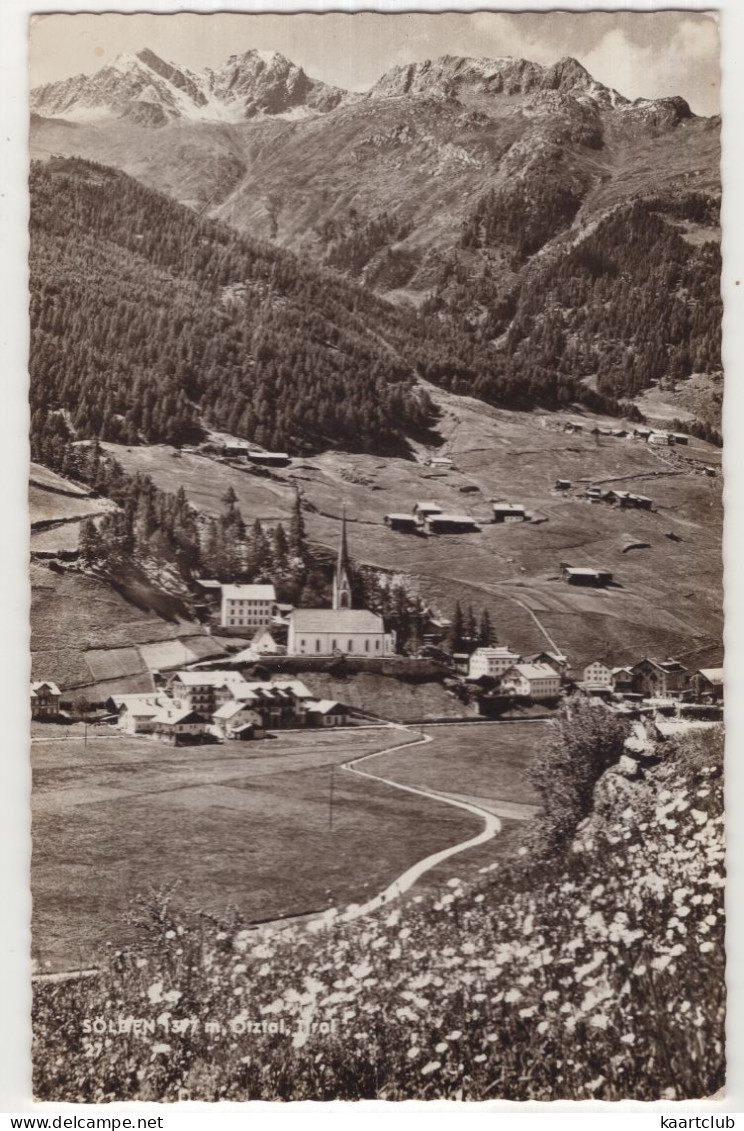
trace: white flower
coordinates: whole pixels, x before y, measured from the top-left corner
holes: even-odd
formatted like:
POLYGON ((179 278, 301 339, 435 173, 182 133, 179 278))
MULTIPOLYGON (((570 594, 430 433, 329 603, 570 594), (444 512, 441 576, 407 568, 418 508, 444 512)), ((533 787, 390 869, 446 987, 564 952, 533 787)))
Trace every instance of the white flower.
POLYGON ((429 1061, 421 1070, 421 1074, 425 1076, 430 1074, 437 1070, 441 1067, 441 1063, 438 1061, 429 1061))
POLYGON ((163 1000, 173 1003, 177 1003, 182 996, 181 992, 175 989, 166 992, 163 996, 163 1000))
POLYGON ((163 982, 155 982, 147 989, 147 996, 152 1003, 160 1003, 163 999, 163 982))
POLYGON ((711 941, 707 941, 701 943, 699 947, 700 952, 705 953, 712 951, 714 949, 714 945, 711 941))
POLYGON ((159 1043, 153 1045, 151 1049, 151 1055, 154 1056, 160 1054, 168 1054, 171 1050, 171 1045, 163 1043, 159 1043))
POLYGON ((420 1054, 420 1050, 417 1046, 413 1046, 407 1051, 407 1057, 412 1060, 420 1054))
POLYGON ((593 1015, 590 1019, 589 1024, 594 1027, 605 1030, 609 1027, 609 1018, 604 1014, 600 1013, 593 1015))

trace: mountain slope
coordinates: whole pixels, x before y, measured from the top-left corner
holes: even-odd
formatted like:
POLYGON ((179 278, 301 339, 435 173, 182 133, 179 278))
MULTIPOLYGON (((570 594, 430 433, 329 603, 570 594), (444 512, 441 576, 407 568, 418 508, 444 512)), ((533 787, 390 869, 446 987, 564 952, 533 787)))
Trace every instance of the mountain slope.
MULTIPOLYGON (((88 124, 35 117, 31 135, 34 154, 77 153, 120 167, 146 184, 249 235, 273 241, 421 313, 423 373, 454 391, 474 393, 494 403, 569 403, 582 383, 612 400, 634 395, 657 380, 672 387, 693 373, 714 378, 720 372, 719 121, 695 117, 682 98, 630 101, 599 83, 575 60, 566 58, 549 67, 514 59, 445 58, 393 68, 364 96, 327 95, 317 87, 302 95, 305 117, 288 120, 287 99, 272 104, 268 78, 252 60, 226 63, 220 79, 202 74, 199 89, 226 108, 230 87, 262 107, 251 120, 213 122, 175 115, 156 131, 126 116, 88 124), (606 237, 618 251, 614 259, 596 255, 606 237), (607 301, 625 313, 604 318, 607 301), (328 112, 309 113, 313 99, 328 112)), ((48 110, 53 100, 49 91, 34 103, 48 110)))

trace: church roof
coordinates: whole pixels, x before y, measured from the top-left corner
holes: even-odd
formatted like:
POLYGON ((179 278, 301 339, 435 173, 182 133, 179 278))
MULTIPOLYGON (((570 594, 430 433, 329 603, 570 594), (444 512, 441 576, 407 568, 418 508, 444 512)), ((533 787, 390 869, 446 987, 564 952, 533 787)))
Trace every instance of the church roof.
POLYGON ((336 632, 340 635, 364 633, 384 633, 384 625, 382 617, 368 610, 340 609, 295 609, 289 616, 295 632, 336 632))

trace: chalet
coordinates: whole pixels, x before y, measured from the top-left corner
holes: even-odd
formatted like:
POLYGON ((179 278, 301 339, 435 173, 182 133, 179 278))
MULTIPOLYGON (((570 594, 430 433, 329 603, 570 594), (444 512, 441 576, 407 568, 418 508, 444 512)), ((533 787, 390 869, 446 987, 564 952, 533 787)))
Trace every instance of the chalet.
POLYGON ((469 515, 446 513, 428 515, 424 523, 428 534, 447 534, 477 532, 480 528, 469 515))
POLYGON ((384 516, 385 523, 390 529, 402 532, 416 532, 418 525, 417 519, 414 515, 401 513, 391 513, 384 516))
POLYGON ((621 428, 614 428, 609 431, 611 435, 616 438, 626 438, 630 435, 627 429, 621 428))
POLYGON ((57 685, 50 681, 37 681, 31 683, 30 690, 31 713, 32 719, 37 720, 51 719, 59 716, 61 700, 61 692, 57 685))
POLYGON ((253 464, 258 466, 275 467, 287 467, 291 462, 291 458, 288 453, 280 452, 261 452, 253 450, 246 453, 249 461, 253 464))
POLYGON ((239 672, 226 670, 218 671, 187 670, 176 672, 171 682, 169 690, 172 698, 180 707, 211 716, 213 710, 227 700, 236 697, 235 693, 245 682, 239 672))
POLYGON ((207 731, 208 721, 206 717, 197 712, 172 705, 161 710, 153 719, 153 724, 155 736, 159 741, 180 745, 195 744, 202 741, 207 731))
POLYGON ((578 433, 583 432, 584 428, 584 424, 581 422, 575 421, 567 421, 564 425, 564 431, 569 432, 578 433))
POLYGON ((653 504, 651 499, 645 496, 634 494, 630 492, 618 490, 611 490, 607 492, 606 499, 610 504, 617 504, 620 508, 651 509, 653 504))
POLYGON ((662 431, 652 431, 648 438, 648 443, 653 445, 664 446, 668 446, 674 443, 673 439, 669 433, 662 431))
POLYGON ((418 523, 422 525, 428 516, 442 513, 442 507, 437 503, 430 501, 420 501, 415 503, 413 510, 414 515, 418 523))
POLYGON ((453 460, 448 457, 432 457, 429 461, 429 466, 442 470, 447 470, 452 468, 453 464, 453 460))
POLYGON ((648 441, 652 431, 650 428, 640 427, 635 427, 633 430, 633 438, 644 441, 648 441))
POLYGON ((290 614, 287 650, 288 655, 330 655, 339 652, 356 656, 380 656, 392 654, 395 650, 395 633, 386 633, 382 616, 367 610, 348 609, 296 609, 290 614))
POLYGON ((724 696, 724 675, 723 668, 700 669, 692 674, 689 680, 689 685, 697 701, 714 702, 722 700, 724 696))
POLYGON ((213 713, 212 720, 215 731, 224 739, 231 739, 236 730, 242 731, 241 735, 243 739, 255 737, 256 731, 263 729, 262 716, 254 706, 252 701, 234 701, 225 703, 213 713))
POLYGON ((556 652, 549 652, 543 651, 535 654, 531 654, 524 657, 524 662, 531 664, 545 664, 549 666, 558 674, 562 677, 567 671, 569 662, 568 657, 564 654, 556 652))
POLYGON ((585 567, 573 567, 564 564, 561 568, 561 578, 569 584, 596 587, 603 587, 612 582, 614 576, 610 571, 585 567))
POLYGON ((554 670, 547 665, 539 664, 525 664, 519 663, 508 669, 502 677, 501 691, 510 691, 516 696, 530 699, 534 701, 545 701, 557 699, 560 694, 560 677, 554 670))
POLYGON ((679 445, 686 446, 689 444, 689 436, 684 433, 672 433, 672 439, 674 443, 679 445))
POLYGON ((612 686, 614 691, 619 693, 628 692, 632 692, 633 686, 633 675, 631 667, 616 667, 612 669, 612 686))
POLYGON ((153 734, 155 729, 154 720, 171 702, 165 695, 128 694, 119 696, 112 696, 107 704, 118 716, 117 726, 126 734, 134 735, 139 734, 153 734))
POLYGON ((213 595, 219 597, 221 594, 222 585, 219 581, 212 579, 195 578, 193 583, 207 595, 213 595))
POLYGON ((555 490, 567 490, 571 488, 571 480, 559 478, 555 482, 555 490))
POLYGON ((688 670, 680 662, 670 658, 663 661, 656 660, 645 657, 631 668, 633 676, 633 690, 649 698, 660 698, 665 699, 679 696, 685 688, 687 682, 688 670))
POLYGON ((494 523, 524 522, 526 518, 526 513, 523 505, 507 503, 493 503, 493 519, 494 523))
POLYGON ((594 498, 601 499, 603 494, 602 489, 597 486, 590 486, 585 489, 585 495, 590 499, 594 498))
POLYGON ((320 727, 346 726, 349 721, 349 708, 343 704, 330 700, 320 700, 318 701, 308 701, 307 706, 307 718, 308 726, 320 727))
POLYGON ((232 440, 223 442, 220 450, 223 456, 230 458, 237 458, 249 456, 249 445, 247 441, 232 440))
POLYGON ((469 656, 468 676, 469 680, 477 680, 483 677, 498 678, 520 661, 520 655, 513 652, 507 647, 479 647, 469 656))
POLYGON ((220 626, 224 628, 256 631, 269 627, 275 609, 276 593, 273 584, 248 584, 244 585, 223 585, 220 616, 220 626))
POLYGON ((709 477, 716 477, 717 473, 716 468, 711 466, 706 466, 702 469, 704 474, 709 477))
POLYGON ((601 661, 593 661, 584 668, 582 675, 582 681, 586 689, 592 689, 605 688, 609 690, 612 688, 612 670, 601 661))

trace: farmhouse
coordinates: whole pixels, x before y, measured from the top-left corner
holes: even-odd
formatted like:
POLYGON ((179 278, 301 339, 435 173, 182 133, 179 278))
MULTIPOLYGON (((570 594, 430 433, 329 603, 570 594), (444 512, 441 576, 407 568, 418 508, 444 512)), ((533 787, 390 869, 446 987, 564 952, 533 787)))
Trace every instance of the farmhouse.
POLYGON ((127 734, 151 734, 155 730, 154 719, 163 709, 167 708, 171 701, 164 695, 148 695, 128 694, 119 696, 113 695, 108 702, 106 706, 112 706, 114 711, 118 716, 117 727, 127 734))
POLYGON ((587 689, 591 689, 604 688, 611 689, 612 685, 612 670, 601 661, 593 661, 584 668, 583 672, 582 681, 587 689))
POLYGON ((670 658, 663 661, 654 660, 646 657, 632 667, 633 681, 633 690, 649 698, 659 698, 663 699, 679 696, 686 686, 688 671, 679 661, 670 658))
POLYGON ((616 667, 612 669, 612 687, 615 692, 632 692, 633 686, 633 675, 631 667, 616 667))
POLYGON ((429 461, 429 465, 434 468, 445 470, 451 469, 453 465, 453 461, 451 458, 442 456, 443 457, 432 457, 429 461))
POLYGON ((686 446, 689 444, 689 436, 684 433, 673 433, 672 436, 673 442, 676 444, 686 446))
POLYGON ((468 679, 475 680, 485 676, 495 678, 502 676, 507 670, 519 662, 520 658, 519 654, 514 653, 507 647, 479 647, 471 655, 469 659, 468 679))
POLYGON ((612 490, 607 493, 607 501, 612 504, 617 504, 622 508, 651 509, 653 504, 651 499, 645 496, 635 494, 625 491, 612 490))
POLYGON ((585 567, 573 567, 566 565, 561 565, 561 578, 570 584, 583 586, 604 587, 613 580, 613 575, 610 571, 585 567))
POLYGON ((57 685, 50 681, 37 681, 31 683, 30 690, 31 714, 34 720, 55 718, 60 712, 61 692, 57 685))
POLYGON ((425 522, 428 534, 443 534, 475 532, 479 530, 477 523, 468 515, 445 513, 427 515, 425 522))
POLYGON ((187 708, 180 708, 173 705, 160 711, 153 719, 155 736, 161 741, 179 745, 191 744, 200 742, 206 733, 207 723, 207 718, 200 714, 187 708))
POLYGON ((415 515, 400 513, 391 513, 384 516, 385 523, 390 529, 404 532, 412 532, 416 531, 418 524, 415 515))
POLYGON ((648 438, 648 443, 653 445, 668 446, 674 443, 671 435, 663 431, 652 431, 648 438))
POLYGON ((270 626, 276 603, 276 594, 274 586, 270 584, 247 584, 245 585, 223 585, 220 618, 221 627, 257 630, 270 626))
POLYGON ((501 687, 502 691, 510 691, 517 696, 531 699, 535 701, 545 701, 555 699, 560 695, 560 678, 556 672, 547 665, 537 664, 520 664, 512 665, 503 675, 501 687))
POLYGON ((231 739, 236 731, 240 731, 243 739, 255 737, 256 731, 263 729, 261 715, 253 706, 251 702, 244 702, 232 701, 224 704, 214 712, 212 717, 214 728, 223 739, 231 739))
POLYGON ((567 479, 560 478, 555 480, 555 489, 560 490, 567 490, 571 488, 571 480, 567 479))
POLYGON ((542 651, 524 657, 524 662, 531 664, 546 664, 562 677, 568 668, 568 657, 563 653, 542 651))
POLYGON ((322 700, 318 701, 308 701, 307 706, 307 721, 309 726, 322 727, 344 726, 348 724, 349 718, 349 708, 343 704, 330 700, 322 700))
POLYGON ((652 431, 650 428, 640 427, 635 427, 633 430, 633 437, 644 441, 648 441, 652 431))
POLYGON ((291 458, 288 453, 280 452, 268 452, 250 451, 246 453, 249 462, 259 466, 274 467, 285 467, 290 464, 291 458))
POLYGON ((494 523, 524 522, 526 518, 526 514, 524 506, 518 504, 504 503, 493 503, 493 519, 494 523))
POLYGON ((442 507, 437 503, 430 501, 419 501, 414 504, 413 512, 419 524, 423 524, 428 516, 442 513, 442 507))
POLYGON ((692 674, 689 681, 690 687, 695 697, 699 701, 716 702, 722 700, 724 696, 724 688, 723 667, 707 669, 700 669, 692 674))

